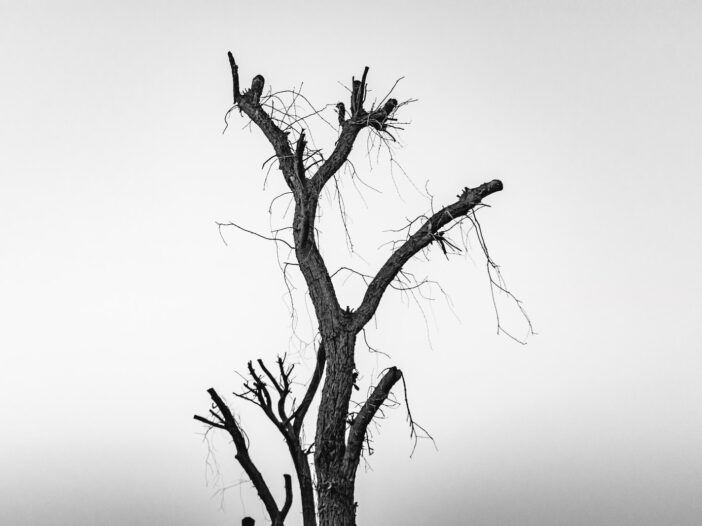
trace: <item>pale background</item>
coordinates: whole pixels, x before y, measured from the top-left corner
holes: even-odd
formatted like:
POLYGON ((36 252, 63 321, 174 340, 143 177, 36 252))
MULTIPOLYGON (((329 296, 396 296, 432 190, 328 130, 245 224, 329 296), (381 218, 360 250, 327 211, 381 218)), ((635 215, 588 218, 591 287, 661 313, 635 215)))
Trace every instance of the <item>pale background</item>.
MULTIPOLYGON (((342 84, 370 65, 370 86, 383 94, 399 76, 398 98, 419 98, 401 116, 411 120, 396 157, 420 189, 428 178, 437 205, 446 204, 465 186, 500 177, 506 186, 480 215, 490 247, 513 291, 524 301, 538 333, 525 347, 495 333, 495 319, 480 251, 448 261, 434 250, 431 264, 412 264, 417 273, 442 279, 460 322, 441 299, 425 321, 417 307, 396 295, 386 297, 369 340, 394 360, 371 357, 359 344, 359 363, 366 383, 391 362, 405 371, 414 415, 435 436, 439 451, 421 441, 413 458, 403 408, 389 411, 358 487, 359 524, 532 525, 694 525, 702 521, 702 357, 700 353, 700 178, 702 167, 702 4, 682 1, 636 2, 8 2, 0 1, 0 422, 0 523, 8 525, 232 525, 248 513, 264 524, 264 513, 248 483, 217 493, 242 478, 226 440, 214 438, 219 476, 208 471, 203 428, 190 417, 208 408, 207 386, 229 393, 240 384, 234 372, 248 360, 287 351, 310 367, 311 352, 292 341, 285 292, 272 245, 229 230, 226 247, 213 222, 235 220, 263 232, 268 226, 267 203, 284 188, 275 171, 262 192, 269 145, 236 114, 224 136, 222 117, 232 101, 226 50, 235 51, 245 86, 259 72, 278 90, 300 85, 319 106, 347 98, 342 84)), ((372 273, 388 251, 377 249, 405 219, 426 211, 427 205, 395 168, 396 190, 386 161, 370 165, 362 147, 355 158, 364 178, 385 191, 381 197, 366 191, 367 209, 346 180, 353 239, 368 263, 348 253, 340 236, 323 237, 331 268, 347 263, 372 273)), ((253 452, 279 495, 286 464, 282 442, 256 413, 236 406, 254 442, 253 452)), ((358 289, 339 286, 343 304, 356 305, 358 289)), ((521 335, 524 327, 506 311, 507 322, 521 335)), ((310 335, 303 309, 298 329, 310 335)), ((289 524, 300 524, 296 508, 289 524)))

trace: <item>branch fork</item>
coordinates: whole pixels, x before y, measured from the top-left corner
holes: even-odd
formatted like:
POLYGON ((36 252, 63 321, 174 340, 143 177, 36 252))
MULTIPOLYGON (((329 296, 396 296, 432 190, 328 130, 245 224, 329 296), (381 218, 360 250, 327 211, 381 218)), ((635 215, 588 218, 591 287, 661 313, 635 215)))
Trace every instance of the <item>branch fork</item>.
MULTIPOLYGON (((257 405, 284 438, 298 476, 304 526, 316 526, 318 512, 321 525, 348 526, 356 513, 353 495, 356 472, 365 443, 369 447, 368 426, 391 398, 391 390, 404 376, 395 366, 387 368, 360 409, 350 414, 351 395, 356 384, 354 356, 356 337, 372 319, 387 288, 407 274, 403 267, 413 257, 435 242, 447 257, 449 249, 458 250, 445 236, 451 227, 469 215, 486 197, 503 189, 502 181, 493 180, 472 188, 466 187, 456 196, 456 200, 428 217, 417 218, 421 226, 398 245, 373 277, 365 276, 366 290, 360 305, 355 309, 340 307, 331 276, 317 245, 315 226, 320 196, 327 184, 347 162, 360 132, 366 128, 386 139, 394 139, 387 129, 398 128, 395 115, 402 105, 388 94, 377 106, 366 109, 368 67, 364 68, 361 78, 352 77, 350 101, 337 103, 339 135, 332 152, 325 158, 320 151, 308 148, 309 128, 303 129, 304 117, 290 123, 278 118, 281 109, 275 107, 277 93, 263 95, 265 80, 262 75, 255 75, 248 90, 241 91, 238 65, 229 51, 234 105, 260 129, 272 147, 284 180, 294 198, 295 209, 292 227, 293 243, 288 246, 295 251, 299 268, 304 277, 317 318, 321 337, 315 369, 300 403, 296 408, 292 390, 294 365, 288 364, 285 356, 277 358, 276 367, 269 368, 262 360, 248 363, 242 391, 235 396, 257 405), (301 437, 304 420, 325 373, 314 445, 319 510, 315 509, 314 491, 308 458, 313 446, 303 447, 301 437)), ((252 481, 274 525, 281 525, 292 505, 291 476, 285 474, 285 502, 279 507, 250 456, 245 436, 229 408, 214 389, 208 389, 213 405, 208 418, 196 415, 195 419, 211 427, 227 431, 234 441, 237 459, 252 481)), ((409 415, 414 438, 417 425, 409 415)))

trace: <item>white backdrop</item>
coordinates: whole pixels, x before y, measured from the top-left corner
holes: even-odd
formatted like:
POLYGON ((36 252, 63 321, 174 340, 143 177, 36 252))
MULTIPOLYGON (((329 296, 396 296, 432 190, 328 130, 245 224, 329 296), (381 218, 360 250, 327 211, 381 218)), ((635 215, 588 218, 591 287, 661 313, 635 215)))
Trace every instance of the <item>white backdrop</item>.
MULTIPOLYGON (((232 94, 226 50, 236 54, 243 83, 259 72, 277 90, 299 85, 319 106, 347 98, 342 84, 370 65, 370 87, 382 95, 399 76, 398 98, 419 98, 400 115, 410 121, 395 157, 420 189, 427 179, 437 205, 448 203, 462 188, 500 177, 506 186, 480 215, 491 251, 514 292, 524 301, 538 333, 525 347, 495 333, 495 319, 480 251, 448 261, 436 249, 429 264, 412 262, 413 271, 439 279, 451 297, 458 320, 439 295, 424 318, 417 306, 396 295, 386 297, 368 339, 393 360, 358 351, 365 386, 382 367, 396 363, 406 374, 414 416, 435 436, 439 451, 421 441, 413 458, 403 409, 390 410, 358 486, 359 524, 532 525, 699 524, 702 481, 700 355, 700 170, 702 166, 702 9, 697 2, 437 2, 0 2, 0 179, 0 401, 0 523, 11 525, 235 525, 245 513, 264 523, 262 509, 234 462, 226 440, 213 438, 214 458, 191 415, 207 409, 206 387, 232 392, 245 361, 288 351, 309 371, 312 354, 292 340, 285 290, 272 245, 229 229, 225 247, 213 222, 234 220, 263 232, 268 226, 267 204, 283 187, 274 170, 264 192, 261 165, 271 150, 258 131, 248 131, 236 113, 226 134, 220 134, 232 94)), ((372 274, 387 253, 388 231, 428 209, 407 178, 383 157, 369 159, 363 142, 354 159, 361 175, 384 192, 364 191, 367 207, 343 177, 357 256, 347 253, 329 200, 322 224, 323 247, 333 269, 345 263, 372 274)), ((283 443, 255 412, 236 406, 254 443, 253 453, 279 492, 285 463, 283 443)), ((338 283, 343 304, 356 305, 360 289, 352 281, 338 283)), ((308 317, 300 303, 300 332, 310 337, 308 317)), ((525 327, 506 310, 506 322, 520 335, 525 327)), ((334 139, 320 135, 320 146, 331 147, 334 139)))

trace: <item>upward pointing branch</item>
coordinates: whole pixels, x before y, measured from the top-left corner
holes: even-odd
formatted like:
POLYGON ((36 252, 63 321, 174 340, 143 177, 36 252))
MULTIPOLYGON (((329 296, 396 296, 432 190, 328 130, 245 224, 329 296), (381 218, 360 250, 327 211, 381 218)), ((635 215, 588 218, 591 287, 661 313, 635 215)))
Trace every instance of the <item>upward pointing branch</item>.
POLYGON ((432 216, 392 254, 383 265, 369 285, 360 306, 354 314, 352 325, 355 332, 359 332, 370 320, 376 311, 386 289, 395 278, 407 261, 435 240, 440 229, 456 219, 466 215, 486 197, 503 189, 503 183, 498 180, 493 180, 472 189, 466 187, 456 202, 441 209, 432 216))
POLYGON ((301 429, 306 415, 310 405, 318 389, 323 374, 326 361, 326 353, 323 340, 319 346, 317 354, 317 360, 315 369, 303 399, 299 406, 295 411, 293 415, 293 429, 298 436, 301 429))
POLYGON ((287 134, 274 122, 261 105, 260 100, 264 84, 264 79, 260 74, 253 78, 251 88, 243 93, 240 93, 238 67, 231 52, 228 52, 228 56, 232 75, 234 103, 259 127, 273 147, 277 157, 286 182, 297 199, 302 199, 304 192, 304 180, 296 176, 295 158, 287 134))
POLYGON ((352 475, 355 471, 358 465, 364 439, 365 438, 368 426, 377 412, 386 400, 393 386, 399 381, 402 376, 402 372, 396 367, 392 367, 387 370, 385 374, 366 401, 357 415, 350 429, 348 439, 348 443, 344 458, 345 468, 348 474, 352 475))
POLYGON ((288 134, 282 130, 265 110, 260 101, 264 79, 259 74, 253 79, 251 89, 243 93, 239 93, 239 81, 238 68, 231 53, 228 53, 234 88, 234 102, 261 130, 273 147, 285 180, 295 199, 295 217, 293 223, 293 231, 298 262, 309 289, 316 313, 329 327, 334 324, 340 310, 334 289, 323 259, 314 240, 314 222, 319 192, 308 192, 308 181, 305 176, 304 165, 300 160, 304 154, 305 142, 304 135, 300 136, 294 151, 288 138, 288 134))
POLYGON ((334 150, 327 160, 318 170, 312 179, 310 186, 314 194, 319 195, 324 186, 330 178, 334 176, 348 158, 358 134, 364 128, 369 126, 378 130, 384 130, 388 118, 397 106, 397 101, 390 99, 395 104, 387 104, 371 112, 366 111, 363 106, 367 91, 367 77, 369 68, 365 66, 361 81, 352 79, 352 90, 350 104, 350 114, 349 119, 345 119, 345 108, 342 103, 338 103, 339 121, 342 129, 334 150))
POLYGON ((238 102, 241 96, 239 85, 238 67, 232 54, 230 50, 228 53, 228 57, 232 73, 233 85, 233 100, 235 104, 238 102))

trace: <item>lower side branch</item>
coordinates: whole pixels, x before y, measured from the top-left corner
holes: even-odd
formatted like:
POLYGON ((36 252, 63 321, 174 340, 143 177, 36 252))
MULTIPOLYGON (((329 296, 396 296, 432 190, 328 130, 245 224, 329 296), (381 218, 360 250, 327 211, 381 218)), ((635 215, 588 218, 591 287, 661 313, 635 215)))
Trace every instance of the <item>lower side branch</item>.
POLYGON ((366 434, 368 426, 380 408, 386 401, 392 388, 402 377, 402 373, 398 368, 393 366, 388 369, 369 397, 363 405, 358 413, 351 426, 349 432, 348 441, 344 460, 345 470, 348 475, 353 476, 358 465, 363 444, 366 434))
POLYGON ((285 485, 285 501, 283 507, 279 509, 271 492, 261 473, 254 463, 249 454, 247 442, 242 431, 228 406, 214 389, 210 388, 208 392, 213 402, 213 407, 219 410, 219 414, 213 411, 209 412, 217 419, 217 423, 195 414, 194 419, 214 427, 226 430, 230 435, 235 445, 236 451, 235 457, 244 470, 254 486, 269 515, 273 525, 282 525, 285 518, 292 504, 292 493, 291 478, 289 474, 284 475, 285 485))

